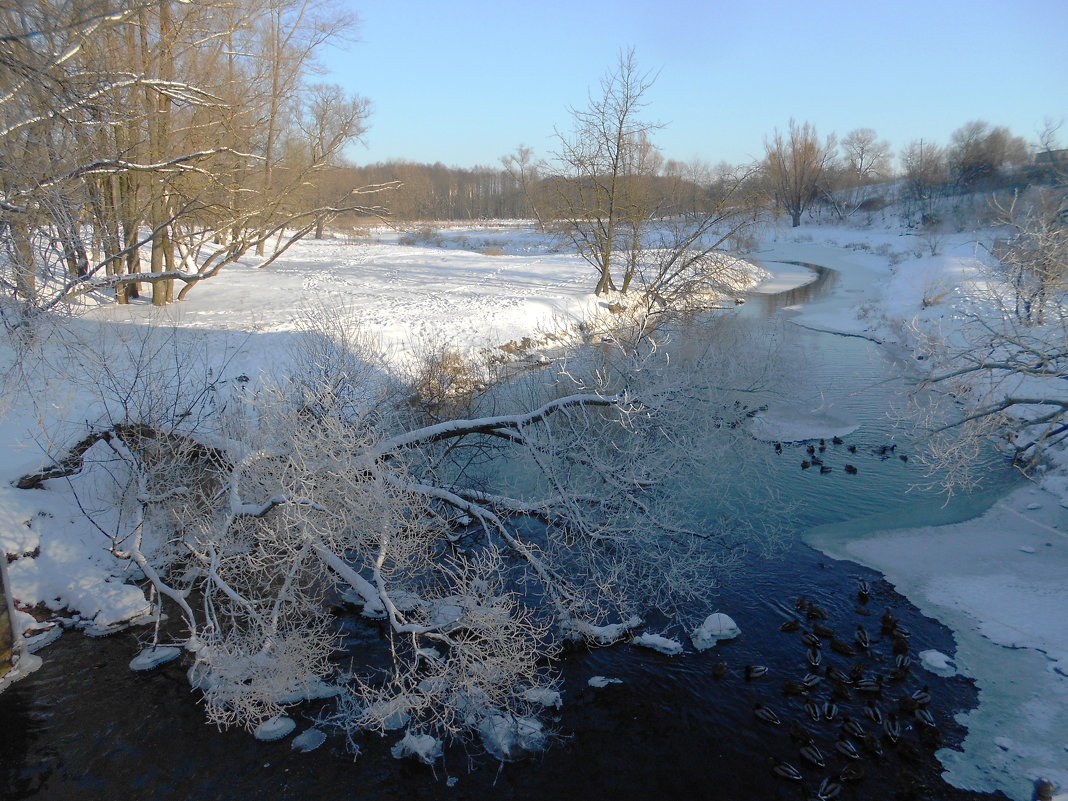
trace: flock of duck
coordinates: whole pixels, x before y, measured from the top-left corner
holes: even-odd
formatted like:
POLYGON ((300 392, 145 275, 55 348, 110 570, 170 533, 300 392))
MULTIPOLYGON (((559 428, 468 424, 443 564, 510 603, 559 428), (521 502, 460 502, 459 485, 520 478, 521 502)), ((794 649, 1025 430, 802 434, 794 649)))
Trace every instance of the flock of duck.
MULTIPOLYGON (((931 693, 915 674, 909 633, 888 608, 878 619, 867 609, 872 594, 866 581, 859 581, 856 612, 871 621, 857 623, 848 638, 827 625, 828 614, 813 601, 799 597, 794 604, 796 613, 780 625, 780 631, 797 638, 803 654, 796 678, 781 680, 782 705, 754 703, 752 713, 761 726, 786 731, 795 753, 791 756, 780 753, 767 757, 771 772, 784 781, 798 783, 813 801, 829 801, 841 795, 843 786, 863 781, 872 762, 896 761, 897 799, 918 798, 927 790, 918 770, 927 753, 943 746, 943 738, 931 710, 931 693), (833 739, 833 750, 816 744, 833 739)), ((749 664, 744 670, 745 680, 752 682, 772 680, 767 667, 749 664)))
MULTIPOLYGON (((827 439, 818 439, 818 445, 810 442, 805 449, 808 456, 801 461, 801 468, 805 470, 815 467, 822 474, 827 474, 833 471, 833 467, 824 463, 824 455, 828 448, 827 439)), ((896 454, 896 443, 875 448, 870 452, 884 460, 896 456, 902 462, 908 462, 908 456, 904 454, 896 454)), ((847 463, 843 468, 845 473, 855 475, 859 473, 859 469, 855 465, 847 463)), ((774 441, 773 446, 776 453, 782 455, 784 451, 783 443, 774 441)), ((844 445, 844 440, 838 436, 833 436, 830 441, 833 446, 844 445)), ((850 444, 845 448, 849 453, 857 454, 857 445, 850 444)))

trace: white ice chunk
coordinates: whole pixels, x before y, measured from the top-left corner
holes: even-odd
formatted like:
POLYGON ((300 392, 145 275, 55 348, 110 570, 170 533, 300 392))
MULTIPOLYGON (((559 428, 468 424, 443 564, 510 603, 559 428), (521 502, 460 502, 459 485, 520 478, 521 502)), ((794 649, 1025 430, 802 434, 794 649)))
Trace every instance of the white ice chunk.
POLYGON ((952 676, 957 674, 957 672, 954 660, 947 655, 937 650, 930 649, 919 652, 919 659, 924 668, 936 674, 943 676, 952 676))
POLYGON ((607 677, 598 675, 590 678, 587 683, 590 687, 599 688, 603 688, 611 684, 619 684, 624 683, 622 679, 607 677))
POLYGON ((296 725, 295 721, 287 716, 279 715, 271 718, 258 726, 254 731, 254 737, 259 740, 266 741, 271 741, 281 739, 285 737, 294 730, 296 725))
POLYGON ((394 758, 401 759, 407 757, 413 757, 430 766, 434 761, 442 756, 443 751, 441 741, 428 734, 417 735, 408 731, 402 739, 391 748, 391 752, 394 758))
POLYGON ((652 649, 664 654, 671 656, 677 655, 683 653, 683 647, 681 643, 676 640, 653 634, 646 633, 633 637, 630 644, 652 649))
POLYGON ((562 698, 560 692, 547 688, 530 688, 525 691, 524 696, 530 702, 539 704, 548 708, 560 708, 562 705, 562 698))
POLYGON ((144 649, 129 662, 130 668, 135 671, 146 671, 177 658, 182 652, 182 648, 169 646, 149 646, 144 649))
POLYGON ((540 750, 544 747, 546 739, 542 724, 533 718, 518 718, 510 716, 494 715, 483 719, 479 725, 479 732, 488 753, 502 761, 506 761, 520 758, 531 752, 540 750))
POLYGON ((322 745, 326 739, 326 734, 322 731, 313 727, 306 730, 295 737, 291 742, 291 748, 299 752, 306 753, 316 749, 322 745))
POLYGON ((706 618, 704 622, 692 632, 691 639, 693 644, 698 650, 703 651, 712 647, 720 640, 732 639, 741 633, 740 629, 731 617, 723 613, 714 613, 706 618))

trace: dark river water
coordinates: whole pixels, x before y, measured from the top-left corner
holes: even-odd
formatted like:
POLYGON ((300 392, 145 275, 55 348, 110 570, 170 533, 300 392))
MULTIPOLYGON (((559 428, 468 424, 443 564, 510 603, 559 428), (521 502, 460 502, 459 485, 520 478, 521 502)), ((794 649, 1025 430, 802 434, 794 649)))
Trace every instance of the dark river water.
MULTIPOLYGON (((501 765, 476 749, 453 748, 434 769, 389 755, 392 738, 369 738, 355 761, 334 738, 312 754, 295 753, 287 740, 264 744, 241 732, 208 727, 180 664, 172 664, 150 673, 132 673, 126 665, 139 648, 134 631, 94 640, 70 632, 42 652, 44 667, 0 694, 0 798, 7 799, 406 799, 809 799, 822 782, 850 764, 864 774, 843 783, 840 799, 961 799, 994 797, 953 789, 940 780, 935 737, 952 749, 964 735, 952 715, 975 705, 977 695, 968 679, 936 677, 915 664, 899 681, 888 681, 876 702, 883 715, 899 714, 901 735, 896 746, 864 715, 865 699, 854 689, 838 698, 835 719, 811 720, 804 703, 831 700, 831 681, 826 678, 805 696, 785 694, 784 681, 799 681, 809 670, 800 632, 780 632, 780 624, 797 615, 808 629, 812 623, 794 609, 801 594, 827 612, 824 624, 851 643, 858 623, 872 636, 871 650, 850 656, 834 652, 823 639, 821 672, 831 665, 847 673, 855 662, 866 676, 888 675, 895 662, 889 637, 880 634, 879 616, 888 608, 910 632, 910 654, 932 648, 953 655, 953 639, 945 627, 921 615, 872 571, 847 562, 832 562, 797 539, 779 559, 754 559, 719 593, 719 608, 740 623, 743 634, 706 652, 671 657, 625 645, 571 653, 561 660, 565 703, 553 722, 561 737, 545 752, 526 762, 501 765), (836 750, 844 715, 857 720, 879 741, 884 756, 875 758, 852 736, 863 758, 855 761, 836 750), (938 735, 933 735, 900 700, 926 687, 938 735), (796 721, 824 756, 824 768, 807 762, 789 728, 796 721), (772 758, 788 761, 802 772, 802 782, 780 778, 769 769, 772 758), (782 722, 778 727, 755 719, 755 703, 774 710, 782 722), (623 680, 600 690, 586 684, 596 674, 623 680), (768 675, 747 682, 745 665, 767 665, 768 675), (856 597, 860 579, 870 583, 871 599, 862 605, 856 597)), ((856 419, 860 427, 841 445, 827 444, 828 475, 800 468, 803 446, 787 446, 773 465, 773 481, 797 504, 797 534, 815 526, 853 521, 860 529, 960 518, 983 504, 975 497, 947 507, 936 493, 911 490, 919 475, 912 463, 878 454, 879 447, 895 441, 895 455, 908 452, 908 440, 893 431, 886 413, 900 396, 902 385, 884 380, 893 366, 872 342, 796 329, 812 398, 856 419), (859 469, 855 476, 841 470, 846 460, 859 469)), ((817 284, 776 299, 755 298, 750 313, 767 313, 828 289, 833 273, 817 284)), ((346 621, 351 640, 378 639, 380 632, 357 620, 346 621)), ((300 731, 314 709, 294 711, 300 731)), ((992 474, 990 492, 997 492, 1001 476, 992 474)))

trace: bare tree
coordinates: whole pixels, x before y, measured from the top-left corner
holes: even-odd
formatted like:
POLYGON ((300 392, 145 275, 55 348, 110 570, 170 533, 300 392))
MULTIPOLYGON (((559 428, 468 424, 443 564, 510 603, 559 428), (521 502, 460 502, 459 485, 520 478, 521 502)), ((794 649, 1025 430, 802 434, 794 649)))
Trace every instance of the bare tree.
POLYGON ((826 170, 834 157, 836 148, 833 135, 821 143, 815 129, 808 122, 799 125, 791 119, 786 137, 776 129, 770 140, 765 140, 765 157, 762 169, 771 193, 777 205, 790 214, 793 227, 799 227, 802 214, 816 197, 826 170))
POLYGON ((743 429, 757 398, 772 390, 763 362, 751 371, 738 357, 738 338, 752 335, 729 320, 696 351, 676 353, 666 371, 659 348, 646 341, 577 356, 551 381, 515 385, 495 398, 492 413, 419 425, 406 401, 411 389, 383 382, 359 335, 318 319, 285 380, 253 390, 237 383, 230 394, 216 371, 209 390, 189 378, 189 358, 158 360, 145 355, 162 346, 131 342, 131 358, 106 358, 112 370, 86 369, 107 412, 75 446, 57 451, 54 463, 19 483, 25 488, 66 476, 88 510, 105 510, 98 529, 113 554, 137 565, 185 627, 180 642, 194 654, 190 678, 203 694, 211 721, 251 728, 334 682, 340 704, 324 717, 345 730, 356 748, 360 732, 406 728, 411 737, 481 737, 492 753, 513 756, 545 740, 538 718, 557 681, 547 658, 568 638, 601 645, 623 638, 653 609, 689 621, 706 613, 712 589, 747 550, 774 547, 784 528, 775 514, 753 514, 750 504, 764 493, 753 484, 764 452, 743 429), (341 595, 381 622, 387 635, 381 670, 338 671, 329 657, 337 642, 328 604, 341 595), (713 498, 700 476, 721 458, 739 459, 747 470, 720 472, 713 498), (684 376, 714 374, 716 381, 696 388, 684 376), (111 487, 113 503, 101 503, 101 487, 111 487))
POLYGON ((626 230, 629 221, 649 219, 656 214, 641 190, 652 174, 649 135, 660 125, 641 119, 640 114, 648 102, 646 96, 655 81, 655 75, 640 71, 633 49, 619 54, 616 66, 601 79, 599 96, 591 95, 586 109, 571 109, 573 128, 570 134, 557 133, 559 148, 555 159, 560 169, 549 179, 555 195, 554 216, 562 222, 563 232, 579 253, 597 272, 596 295, 611 290, 626 291, 633 275, 632 268, 615 263, 621 254, 627 254, 632 246, 626 230), (624 270, 618 285, 614 276, 617 269, 624 270))

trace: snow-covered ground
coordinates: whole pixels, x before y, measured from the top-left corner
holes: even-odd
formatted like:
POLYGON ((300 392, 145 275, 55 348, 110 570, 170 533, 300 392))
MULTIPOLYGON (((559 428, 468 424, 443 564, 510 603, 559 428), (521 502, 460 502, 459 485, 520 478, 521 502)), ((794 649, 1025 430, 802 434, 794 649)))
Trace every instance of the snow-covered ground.
MULTIPOLYGON (((471 228, 450 230, 433 248, 383 233, 376 241, 303 241, 267 270, 241 263, 194 289, 185 302, 160 310, 144 305, 99 307, 81 324, 126 323, 125 330, 143 330, 146 323, 178 323, 229 349, 222 368, 231 379, 277 362, 307 313, 326 307, 378 339, 396 363, 428 342, 442 341, 465 353, 563 329, 606 304, 591 294, 591 268, 574 256, 550 252, 531 229, 471 228)), ((976 789, 1004 791, 1015 800, 1030 798, 1032 780, 1043 774, 1068 787, 1068 594, 1063 577, 1068 575, 1068 482, 1051 474, 1044 486, 1032 485, 1008 495, 984 516, 955 526, 879 532, 848 530, 814 533, 810 541, 834 556, 852 559, 881 570, 912 602, 956 631, 956 668, 980 685, 980 708, 961 717, 970 730, 964 752, 941 752, 951 782, 976 789)), ((944 323, 978 264, 974 235, 948 235, 935 244, 896 229, 807 226, 796 231, 769 226, 754 257, 774 273, 759 289, 776 292, 811 279, 810 271, 787 262, 811 262, 840 272, 828 296, 791 311, 793 321, 808 327, 868 337, 905 355, 912 346, 910 327, 944 323)), ((76 389, 40 384, 34 404, 24 397, 7 398, 0 439, 0 545, 17 558, 11 565, 12 590, 21 603, 68 607, 69 620, 97 630, 148 611, 144 593, 126 580, 126 565, 110 555, 67 493, 14 489, 9 481, 42 466, 41 416, 72 433, 85 430, 86 402, 76 389)), ((785 408, 771 409, 760 423, 765 437, 786 440, 847 433, 852 421, 785 408)))

